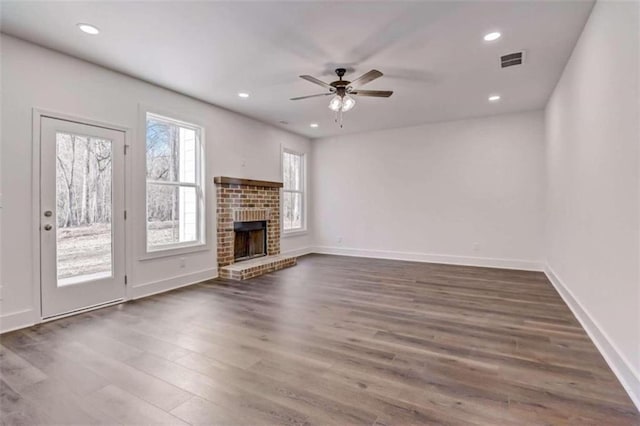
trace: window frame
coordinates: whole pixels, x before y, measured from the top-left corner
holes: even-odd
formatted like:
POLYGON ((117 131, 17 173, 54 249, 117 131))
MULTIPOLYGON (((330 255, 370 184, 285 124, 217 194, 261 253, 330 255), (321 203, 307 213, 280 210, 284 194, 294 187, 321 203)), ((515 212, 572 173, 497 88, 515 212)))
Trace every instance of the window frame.
POLYGON ((202 125, 176 118, 177 114, 166 112, 161 112, 145 108, 141 109, 142 135, 143 143, 144 198, 143 239, 144 247, 142 259, 146 259, 190 253, 209 249, 207 242, 206 198, 205 175, 205 129, 202 125), (147 124, 150 117, 182 127, 196 131, 195 154, 195 178, 196 182, 178 182, 151 180, 147 179, 147 124), (148 229, 148 208, 147 201, 149 184, 166 186, 175 188, 186 187, 195 188, 197 201, 196 216, 196 230, 197 240, 188 242, 166 244, 153 248, 149 248, 148 229))
POLYGON ((303 235, 307 233, 307 157, 306 153, 283 147, 281 150, 281 176, 283 184, 281 202, 281 235, 284 237, 290 236, 303 235), (288 192, 291 193, 298 193, 302 195, 301 218, 301 227, 287 230, 284 225, 284 194, 288 192), (286 189, 284 186, 284 153, 301 157, 301 190, 286 189))

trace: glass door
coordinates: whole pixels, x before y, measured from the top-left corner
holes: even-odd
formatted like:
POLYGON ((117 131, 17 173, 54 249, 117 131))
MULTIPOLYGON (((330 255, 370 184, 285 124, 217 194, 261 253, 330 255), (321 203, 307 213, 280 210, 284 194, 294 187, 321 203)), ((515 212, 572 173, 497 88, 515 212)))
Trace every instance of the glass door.
POLYGON ((41 180, 40 184, 41 226, 41 264, 42 316, 46 318, 122 299, 125 295, 124 268, 124 133, 120 131, 47 117, 41 117, 41 180))

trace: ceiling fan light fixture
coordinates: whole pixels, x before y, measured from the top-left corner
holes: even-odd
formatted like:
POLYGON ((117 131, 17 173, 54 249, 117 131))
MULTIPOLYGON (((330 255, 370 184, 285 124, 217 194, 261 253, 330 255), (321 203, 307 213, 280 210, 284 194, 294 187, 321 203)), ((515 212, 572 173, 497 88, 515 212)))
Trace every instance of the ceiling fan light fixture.
POLYGON ((346 112, 350 110, 355 106, 356 102, 354 98, 346 94, 342 100, 342 112, 346 112))
POLYGON ((343 106, 343 101, 341 97, 337 95, 330 100, 328 107, 333 111, 336 112, 340 111, 343 106))
POLYGON ((328 108, 335 112, 346 112, 350 110, 355 106, 356 102, 354 98, 348 95, 343 96, 337 95, 331 99, 329 103, 328 108))

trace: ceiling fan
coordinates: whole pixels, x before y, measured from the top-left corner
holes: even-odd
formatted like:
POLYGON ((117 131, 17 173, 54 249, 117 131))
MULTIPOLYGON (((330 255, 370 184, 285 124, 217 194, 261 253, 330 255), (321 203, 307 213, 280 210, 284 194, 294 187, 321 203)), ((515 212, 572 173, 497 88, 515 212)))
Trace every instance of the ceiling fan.
POLYGON ((358 88, 384 75, 383 73, 375 69, 368 72, 353 81, 348 81, 342 79, 346 72, 346 68, 338 68, 334 71, 340 79, 330 83, 326 83, 310 75, 301 75, 300 78, 323 87, 329 90, 329 92, 320 94, 291 98, 291 100, 300 100, 309 98, 333 95, 328 107, 336 113, 336 120, 342 128, 342 113, 349 111, 355 106, 355 99, 351 96, 386 97, 390 97, 394 91, 374 90, 362 90, 358 88))

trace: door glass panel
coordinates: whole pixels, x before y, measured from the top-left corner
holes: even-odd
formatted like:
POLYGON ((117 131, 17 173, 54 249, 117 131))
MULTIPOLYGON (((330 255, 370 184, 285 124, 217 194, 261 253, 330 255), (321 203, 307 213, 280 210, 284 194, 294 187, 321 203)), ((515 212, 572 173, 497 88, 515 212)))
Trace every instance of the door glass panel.
POLYGON ((112 144, 110 140, 66 133, 56 133, 56 173, 57 285, 62 286, 113 276, 112 233, 112 144))

